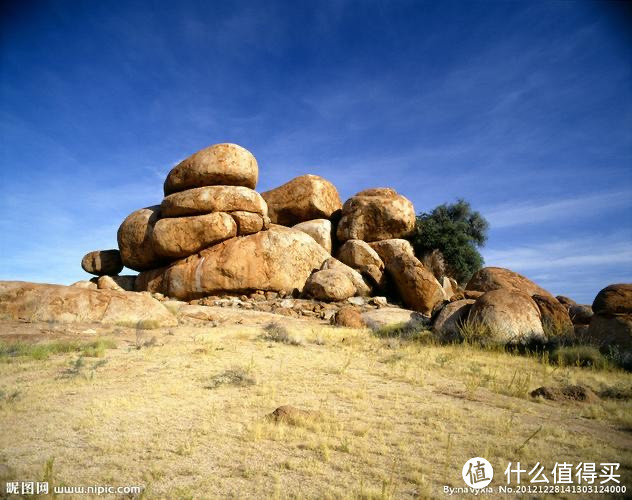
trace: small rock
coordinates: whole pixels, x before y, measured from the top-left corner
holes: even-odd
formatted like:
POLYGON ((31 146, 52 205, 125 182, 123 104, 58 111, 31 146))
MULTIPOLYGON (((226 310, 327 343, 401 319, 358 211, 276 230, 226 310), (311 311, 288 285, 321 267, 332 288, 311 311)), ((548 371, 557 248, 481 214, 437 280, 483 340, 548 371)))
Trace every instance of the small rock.
POLYGON ((319 417, 319 412, 311 410, 305 410, 296 408, 290 405, 284 405, 279 407, 266 417, 276 422, 282 422, 293 425, 301 422, 302 421, 314 419, 319 417))
POLYGON ((545 399, 555 401, 572 401, 590 403, 598 402, 601 399, 590 389, 581 385, 566 385, 568 386, 554 387, 547 387, 543 386, 536 389, 529 394, 533 397, 542 397, 545 399))
POLYGON ((361 306, 365 304, 365 301, 363 297, 355 296, 357 297, 351 297, 347 299, 347 302, 354 305, 361 306))
POLYGON ((354 328, 363 328, 367 326, 363 319, 361 314, 357 308, 353 307, 345 306, 340 309, 333 317, 331 321, 334 325, 343 327, 354 328))
POLYGON ((388 304, 386 297, 380 296, 375 296, 377 297, 373 297, 369 300, 369 304, 375 305, 379 307, 386 307, 388 304))

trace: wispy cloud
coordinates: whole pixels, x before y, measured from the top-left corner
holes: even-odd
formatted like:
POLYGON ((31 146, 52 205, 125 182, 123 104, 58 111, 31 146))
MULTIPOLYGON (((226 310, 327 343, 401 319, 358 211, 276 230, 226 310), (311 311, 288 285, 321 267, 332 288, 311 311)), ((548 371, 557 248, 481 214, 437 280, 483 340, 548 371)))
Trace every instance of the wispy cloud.
POLYGON ((529 201, 500 205, 484 211, 486 217, 494 229, 504 228, 528 224, 537 224, 552 220, 560 221, 565 219, 588 215, 600 214, 616 209, 632 206, 632 190, 620 190, 622 191, 606 192, 573 198, 551 201, 529 201))

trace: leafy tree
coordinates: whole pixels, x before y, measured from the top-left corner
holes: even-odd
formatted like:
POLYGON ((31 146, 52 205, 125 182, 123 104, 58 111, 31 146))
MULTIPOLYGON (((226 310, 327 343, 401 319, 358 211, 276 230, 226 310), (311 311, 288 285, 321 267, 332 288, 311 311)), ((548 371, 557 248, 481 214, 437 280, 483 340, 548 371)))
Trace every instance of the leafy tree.
POLYGON ((422 259, 438 249, 443 255, 447 274, 462 284, 466 284, 473 274, 483 266, 484 261, 477 248, 483 246, 487 238, 488 222, 479 212, 472 210, 470 204, 461 198, 455 204, 443 204, 435 208, 429 213, 422 213, 416 217, 415 232, 411 239, 416 256, 422 259))

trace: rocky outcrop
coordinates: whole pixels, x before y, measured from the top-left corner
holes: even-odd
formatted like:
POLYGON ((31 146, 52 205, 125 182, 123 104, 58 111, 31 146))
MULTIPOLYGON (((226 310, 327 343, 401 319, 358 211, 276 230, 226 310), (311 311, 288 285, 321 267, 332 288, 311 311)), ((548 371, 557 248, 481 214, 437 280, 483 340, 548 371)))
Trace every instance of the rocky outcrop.
POLYGON ((503 289, 519 291, 528 295, 532 296, 536 294, 544 296, 553 297, 548 291, 540 287, 525 277, 508 269, 495 267, 485 267, 474 274, 466 286, 466 290, 472 290, 486 292, 499 289, 503 289))
POLYGON ((216 212, 204 215, 161 219, 155 223, 152 236, 153 240, 153 247, 156 253, 165 258, 176 259, 191 255, 207 247, 237 235, 237 224, 231 215, 223 212, 216 212))
POLYGON ((425 268, 419 260, 406 254, 401 254, 389 260, 386 269, 392 278, 402 299, 407 306, 414 310, 427 315, 431 315, 435 307, 445 299, 443 289, 431 272, 425 268))
POLYGON ((263 217, 267 215, 267 206, 260 194, 249 188, 237 186, 208 186, 188 190, 169 195, 163 199, 160 209, 160 217, 180 217, 194 215, 201 215, 216 212, 228 212, 245 211, 257 214, 263 217))
POLYGON ((334 213, 340 209, 342 205, 339 194, 335 186, 324 178, 314 175, 302 175, 274 189, 265 192, 261 195, 267 203, 270 218, 273 223, 288 226, 293 226, 299 223, 315 219, 330 219, 334 213))
POLYGON ((93 290, 77 287, 19 282, 0 282, 0 320, 17 320, 33 322, 48 321, 63 323, 84 322, 98 322, 108 324, 131 326, 141 325, 145 326, 176 326, 177 320, 163 305, 148 294, 110 290, 93 290))
POLYGON ((559 294, 556 298, 560 304, 562 304, 569 311, 570 307, 578 304, 573 300, 568 297, 560 295, 559 294))
POLYGON ((314 273, 307 279, 304 289, 304 295, 317 300, 328 301, 341 301, 353 296, 356 292, 356 287, 345 273, 339 270, 331 269, 320 270, 314 273))
POLYGON ((181 162, 170 171, 164 183, 164 191, 165 195, 193 188, 216 185, 240 186, 255 189, 258 178, 258 166, 255 158, 247 149, 235 144, 216 144, 199 151, 181 162))
POLYGON ((148 277, 141 273, 137 282, 146 285, 148 290, 162 293, 169 297, 186 300, 222 293, 239 293, 257 290, 286 291, 301 290, 314 269, 318 269, 330 255, 309 236, 302 232, 276 225, 272 225, 269 230, 242 237, 232 238, 202 251, 185 259, 175 262, 163 270, 152 272, 148 277))
POLYGON ((309 235, 329 253, 332 251, 332 223, 327 219, 314 219, 316 220, 304 221, 292 227, 309 235))
POLYGON ((358 193, 345 202, 342 208, 341 218, 337 228, 337 235, 339 242, 355 239, 371 242, 408 236, 413 232, 415 224, 415 212, 412 202, 392 189, 388 188, 377 188, 363 191, 358 193))
POLYGON ((83 257, 81 264, 84 271, 97 276, 108 275, 117 275, 123 270, 123 264, 120 253, 118 249, 113 249, 111 250, 99 250, 90 252, 83 257))
POLYGON ((461 338, 461 333, 460 329, 463 323, 467 321, 470 310, 475 301, 473 300, 464 299, 446 304, 441 310, 435 319, 433 325, 433 329, 443 341, 455 341, 461 338))
POLYGON ((541 319, 540 312, 536 304, 530 296, 522 292, 504 288, 490 291, 478 298, 471 308, 468 321, 472 325, 477 325, 481 328, 480 336, 488 341, 504 344, 526 343, 533 340, 545 340, 541 319))
POLYGON ((125 266, 136 271, 142 271, 152 269, 160 266, 166 263, 166 259, 158 255, 155 251, 153 245, 153 234, 154 226, 159 219, 160 215, 160 206, 152 206, 135 211, 126 218, 118 229, 117 238, 122 261, 125 266))
POLYGON ((554 297, 535 294, 532 298, 538 307, 541 315, 541 319, 544 330, 547 335, 557 336, 566 334, 573 331, 573 324, 566 308, 554 297))

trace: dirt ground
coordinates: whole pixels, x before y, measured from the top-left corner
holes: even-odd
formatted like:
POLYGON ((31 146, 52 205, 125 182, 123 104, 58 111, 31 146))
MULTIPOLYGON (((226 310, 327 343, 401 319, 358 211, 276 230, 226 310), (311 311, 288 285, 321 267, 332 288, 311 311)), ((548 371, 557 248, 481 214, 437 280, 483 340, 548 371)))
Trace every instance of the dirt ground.
MULTIPOLYGON (((351 330, 270 315, 255 316, 234 310, 238 316, 152 330, 89 324, 36 324, 9 322, 0 324, 0 340, 4 346, 0 360, 0 478, 3 492, 6 481, 46 481, 53 485, 79 485, 143 486, 142 498, 433 498, 447 496, 444 487, 464 488, 461 469, 471 457, 484 457, 494 466, 493 488, 507 483, 504 473, 509 461, 529 471, 539 462, 550 478, 554 463, 619 463, 620 484, 632 489, 632 404, 629 398, 632 375, 619 370, 553 366, 537 357, 481 349, 465 345, 435 345, 395 338, 379 338, 367 330, 351 330), (582 383, 604 397, 593 403, 544 401, 527 395, 538 386, 582 383), (316 412, 313 418, 279 424, 266 418, 275 408, 285 404, 316 412), (57 350, 29 352, 29 345, 48 346, 57 343, 57 350), (282 327, 264 330, 272 318, 282 327)), ((553 498, 584 498, 568 493, 553 498)))

